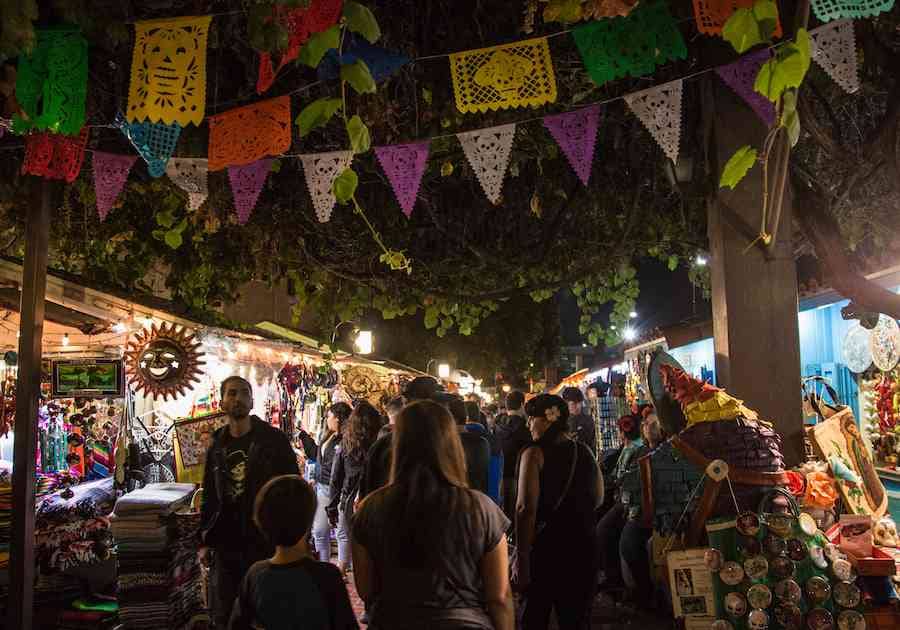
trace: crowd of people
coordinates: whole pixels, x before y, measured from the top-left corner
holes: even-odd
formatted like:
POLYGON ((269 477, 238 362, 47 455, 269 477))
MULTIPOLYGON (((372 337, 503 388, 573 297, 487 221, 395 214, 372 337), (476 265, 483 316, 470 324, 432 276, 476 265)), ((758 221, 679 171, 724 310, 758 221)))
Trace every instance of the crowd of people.
POLYGON ((596 424, 579 389, 566 387, 561 396, 541 394, 527 400, 522 392, 510 391, 503 407, 489 406, 445 392, 434 378, 420 376, 409 383, 401 396, 384 404, 383 414, 368 402, 331 404, 320 436, 301 433, 298 441, 309 463, 302 474, 289 437, 249 413, 253 406, 251 384, 239 377, 230 377, 221 384, 221 406, 230 420, 214 436, 207 456, 203 487, 201 560, 210 566, 211 611, 214 628, 343 630, 359 627, 345 585, 351 578, 365 606, 363 621, 373 630, 453 629, 546 630, 554 612, 560 630, 586 630, 599 584, 614 589, 628 576, 637 589, 649 589, 650 573, 646 549, 649 531, 642 528, 621 485, 625 473, 647 447, 661 440, 659 426, 649 408, 618 418, 622 449, 598 452, 596 424), (332 563, 332 534, 336 538, 337 564, 332 563))

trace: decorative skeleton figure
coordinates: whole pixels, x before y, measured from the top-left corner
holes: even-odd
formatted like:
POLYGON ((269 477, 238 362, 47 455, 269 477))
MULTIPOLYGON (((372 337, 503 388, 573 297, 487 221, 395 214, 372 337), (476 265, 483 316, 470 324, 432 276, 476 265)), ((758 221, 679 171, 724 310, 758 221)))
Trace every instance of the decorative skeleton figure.
POLYGON ((900 546, 900 540, 898 540, 898 535, 897 526, 893 519, 889 517, 884 517, 877 522, 873 530, 875 542, 878 546, 895 548, 900 546))

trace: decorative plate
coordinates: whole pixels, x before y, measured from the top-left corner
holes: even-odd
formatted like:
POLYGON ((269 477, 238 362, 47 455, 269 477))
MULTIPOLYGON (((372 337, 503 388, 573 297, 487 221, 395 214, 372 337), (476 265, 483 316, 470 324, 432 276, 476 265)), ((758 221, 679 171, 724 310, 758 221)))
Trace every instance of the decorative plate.
POLYGON ((872 350, 870 344, 870 337, 873 332, 861 326, 859 322, 855 321, 851 326, 846 335, 842 343, 841 350, 844 361, 850 371, 856 373, 861 373, 868 369, 872 363, 872 350))
POLYGON ((877 327, 871 331, 870 344, 873 362, 879 370, 888 371, 894 368, 900 360, 900 327, 895 319, 881 314, 877 327))

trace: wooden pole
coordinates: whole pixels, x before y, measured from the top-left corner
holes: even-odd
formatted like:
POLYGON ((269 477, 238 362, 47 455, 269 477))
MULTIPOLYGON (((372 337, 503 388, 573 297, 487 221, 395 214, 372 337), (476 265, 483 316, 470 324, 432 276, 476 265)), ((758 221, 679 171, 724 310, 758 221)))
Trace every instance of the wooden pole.
POLYGON ((32 202, 26 229, 26 244, 20 312, 20 329, 16 408, 14 431, 14 459, 12 505, 12 532, 10 552, 10 583, 8 601, 8 630, 30 630, 33 626, 33 593, 35 573, 34 546, 35 508, 34 494, 36 441, 36 430, 40 392, 42 348, 51 199, 54 183, 35 178, 31 180, 32 202))

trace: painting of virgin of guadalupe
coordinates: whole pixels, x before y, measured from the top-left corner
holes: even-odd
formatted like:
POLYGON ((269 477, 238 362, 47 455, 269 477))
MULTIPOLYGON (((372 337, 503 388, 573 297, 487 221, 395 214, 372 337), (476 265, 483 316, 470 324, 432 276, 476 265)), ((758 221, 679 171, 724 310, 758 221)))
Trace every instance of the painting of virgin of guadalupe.
POLYGON ((828 462, 834 456, 860 479, 858 483, 846 478, 851 475, 836 474, 838 485, 847 513, 862 514, 869 514, 877 519, 885 514, 888 502, 886 492, 874 466, 871 453, 860 433, 851 409, 845 408, 827 420, 812 427, 809 432, 814 449, 821 458, 828 462))

